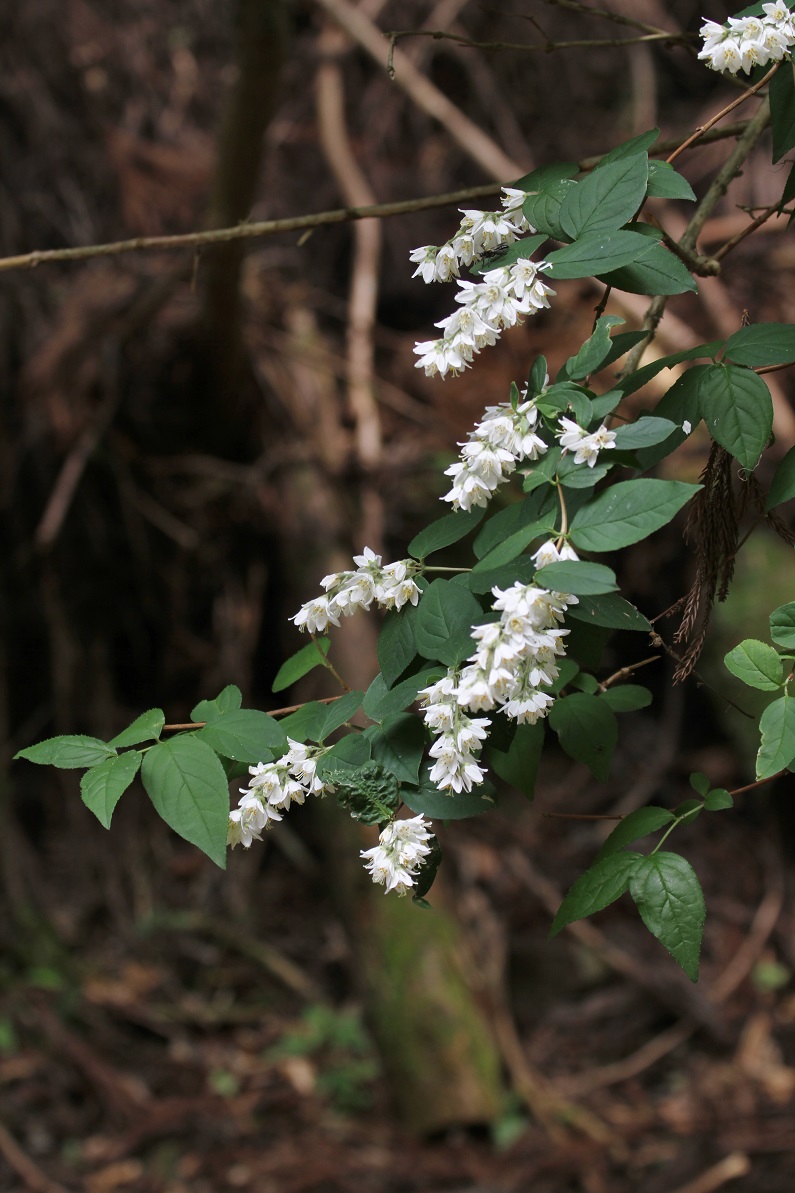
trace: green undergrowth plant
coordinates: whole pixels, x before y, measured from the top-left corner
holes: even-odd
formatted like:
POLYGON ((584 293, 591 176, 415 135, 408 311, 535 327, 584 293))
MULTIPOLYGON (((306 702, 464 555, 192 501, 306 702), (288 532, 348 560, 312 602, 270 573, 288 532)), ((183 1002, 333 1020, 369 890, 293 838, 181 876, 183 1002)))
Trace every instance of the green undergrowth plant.
MULTIPOLYGON (((616 146, 587 171, 570 162, 549 163, 505 187, 499 211, 468 210, 447 244, 419 247, 410 257, 424 283, 456 283, 455 309, 417 349, 417 365, 431 376, 454 377, 517 322, 550 305, 558 287, 591 276, 603 287, 590 335, 552 378, 542 355, 486 410, 449 469, 448 511, 414 536, 403 559, 387 564, 368 547, 343 571, 323 578, 320 592, 291 619, 311 640, 285 663, 272 686, 282 692, 317 666, 326 668, 339 694, 270 713, 244 707, 235 685, 195 705, 188 725, 167 725, 163 710, 151 708, 109 742, 86 736, 59 736, 21 750, 17 758, 83 772, 82 799, 107 828, 120 798, 139 775, 154 807, 172 829, 224 867, 229 844, 248 847, 306 797, 326 795, 362 825, 378 828, 378 843, 361 854, 374 881, 423 905, 442 857, 432 824, 487 813, 497 801, 495 777, 532 799, 539 760, 548 739, 607 783, 623 715, 651 704, 653 694, 636 679, 642 663, 607 675, 600 666, 607 637, 616 633, 650 635, 656 657, 665 645, 677 659, 677 682, 690 677, 703 644, 711 606, 728 591, 744 513, 788 536, 777 508, 795 496, 795 448, 780 462, 765 495, 755 473, 772 442, 773 404, 764 373, 795 363, 795 325, 747 321, 733 335, 642 363, 669 296, 698 291, 698 277, 715 275, 738 236, 709 258, 698 252, 698 233, 770 123, 775 164, 795 147, 795 88, 789 54, 795 39, 789 9, 765 3, 720 26, 706 22, 701 56, 713 69, 755 72, 750 87, 663 160, 656 128, 616 146), (650 616, 623 597, 610 560, 680 517, 695 548, 697 580, 677 604, 682 620, 671 644, 663 644, 650 616), (384 611, 378 641, 378 671, 366 691, 352 691, 334 664, 331 631, 345 617, 377 607, 384 611), (699 198, 673 163, 710 127, 744 101, 754 106, 718 174, 699 198), (653 473, 703 423, 712 443, 698 485, 653 473), (616 290, 653 298, 644 327, 629 331, 608 307, 616 290), (666 232, 656 199, 696 207, 679 241, 666 232), (504 485, 512 497, 493 513, 492 498, 504 485), (241 797, 230 810, 229 787, 242 778, 241 797), (436 562, 457 546, 459 566, 436 562), (661 399, 647 396, 666 379, 672 379, 661 399)), ((551 931, 605 908, 628 890, 644 923, 693 980, 697 979, 705 910, 700 883, 689 861, 671 849, 681 825, 732 807, 732 794, 693 774, 694 796, 673 810, 646 806, 623 818, 563 901, 551 931)), ((771 642, 744 641, 727 655, 726 665, 740 680, 775 697, 761 716, 757 779, 766 782, 795 762, 795 701, 790 692, 795 652, 794 601, 771 613, 771 642)), ((790 215, 795 183, 790 170, 779 202, 749 218, 749 232, 775 214, 790 215)))

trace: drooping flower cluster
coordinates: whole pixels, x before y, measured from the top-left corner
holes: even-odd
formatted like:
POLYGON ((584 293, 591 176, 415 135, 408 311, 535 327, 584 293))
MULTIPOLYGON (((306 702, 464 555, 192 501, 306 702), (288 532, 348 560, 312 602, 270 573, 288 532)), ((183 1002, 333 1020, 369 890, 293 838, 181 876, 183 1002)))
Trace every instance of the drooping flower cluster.
POLYGON ((572 420, 562 416, 559 421, 564 430, 558 434, 561 447, 569 451, 574 450, 574 464, 580 464, 584 463, 593 469, 600 451, 615 448, 615 432, 608 430, 604 423, 594 432, 589 433, 572 420))
POLYGON ((428 843, 432 835, 422 814, 409 819, 394 820, 380 833, 378 845, 368 850, 360 851, 360 856, 366 860, 366 867, 374 883, 385 885, 385 893, 395 889, 399 895, 404 895, 415 883, 415 879, 424 859, 431 853, 431 847, 428 843))
POLYGON ((251 778, 248 788, 239 788, 242 796, 237 807, 230 812, 227 843, 233 847, 240 843, 248 849, 254 839, 260 840, 262 831, 283 818, 282 813, 288 810, 292 803, 303 804, 307 795, 331 792, 334 788, 317 777, 317 762, 325 748, 305 745, 288 737, 289 749, 287 753, 275 761, 266 763, 261 762, 248 768, 251 778))
POLYGON ((783 60, 795 43, 795 17, 787 5, 780 3, 764 3, 762 16, 730 17, 725 26, 710 20, 705 21, 700 30, 705 45, 698 55, 712 69, 736 74, 741 70, 749 74, 755 67, 783 60))
POLYGON ((535 460, 547 450, 547 445, 536 431, 538 416, 535 399, 529 399, 514 405, 509 401, 487 408, 483 419, 475 427, 462 447, 461 459, 444 471, 453 478, 452 489, 441 499, 451 502, 454 509, 468 510, 474 506, 486 506, 496 488, 511 475, 519 463, 525 460, 535 460))
POLYGON ((439 789, 455 793, 471 790, 472 786, 482 783, 485 774, 476 757, 481 748, 491 722, 485 718, 470 718, 465 712, 459 699, 456 670, 451 669, 446 676, 418 693, 423 699, 425 724, 438 736, 428 752, 435 760, 429 776, 439 789))
POLYGON ((414 578, 420 566, 416 561, 409 559, 382 566, 381 557, 365 546, 363 555, 354 556, 353 561, 357 566, 357 571, 345 571, 328 575, 320 581, 325 593, 303 604, 299 612, 290 619, 301 630, 307 630, 311 633, 322 631, 330 624, 339 626, 339 616, 351 616, 360 608, 369 609, 374 601, 381 608, 398 610, 408 603, 417 604, 420 592, 414 578))
POLYGON ((549 306, 549 296, 555 293, 540 277, 551 266, 547 261, 535 262, 520 257, 514 264, 494 268, 484 273, 480 282, 460 281, 456 300, 462 307, 435 325, 444 331, 441 338, 417 343, 414 350, 420 358, 415 364, 429 376, 457 375, 469 366, 474 356, 484 348, 497 342, 503 329, 522 322, 520 315, 530 314, 549 306))
MULTIPOLYGON (((566 608, 578 601, 575 596, 517 582, 508 590, 493 589, 494 609, 500 612, 500 620, 473 627, 472 634, 479 647, 462 670, 450 669, 445 677, 419 693, 425 706, 424 721, 437 736, 429 752, 436 761, 429 774, 440 790, 452 793, 469 790, 482 782, 485 773, 476 756, 484 744, 491 721, 487 718, 470 718, 468 711, 481 712, 497 709, 518 722, 532 724, 546 716, 555 699, 549 689, 558 676, 557 660, 564 654, 564 639, 568 631, 560 627, 566 608)), ((532 557, 538 568, 563 560, 577 560, 576 552, 566 544, 559 548, 553 540, 543 545, 532 557)))

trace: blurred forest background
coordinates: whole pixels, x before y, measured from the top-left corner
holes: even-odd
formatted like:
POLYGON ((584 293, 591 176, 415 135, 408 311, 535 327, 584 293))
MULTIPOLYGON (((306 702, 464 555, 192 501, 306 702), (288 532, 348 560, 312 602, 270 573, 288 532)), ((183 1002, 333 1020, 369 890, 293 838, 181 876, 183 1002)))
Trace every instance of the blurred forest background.
MULTIPOLYGON (((287 617, 364 543, 396 560, 415 531, 441 512, 442 471, 484 406, 504 399, 539 351, 557 368, 588 334, 599 292, 592 282, 561 282, 551 309, 508 335, 459 380, 428 380, 415 369, 412 348, 451 307, 451 288, 411 280, 410 249, 449 238, 460 217, 454 205, 272 237, 191 253, 144 252, 0 273, 0 442, 3 544, 0 724, 5 772, 0 807, 0 1190, 315 1193, 379 1192, 706 1193, 719 1188, 788 1193, 795 1187, 795 936, 791 896, 795 831, 790 784, 739 798, 737 810, 682 831, 682 848, 700 873, 709 906, 701 984, 692 986, 624 904, 546 944, 551 914, 608 830, 567 814, 624 813, 651 800, 675 806, 693 769, 730 788, 752 780, 753 734, 725 698, 734 692, 720 658, 740 637, 763 635, 768 610, 791 597, 791 548, 760 532, 747 545, 733 596, 719 612, 698 679, 672 690, 667 661, 647 668, 656 704, 627 717, 609 785, 554 752, 543 764, 534 806, 505 791, 497 813, 443 831, 448 864, 430 914, 361 887, 357 834, 324 806, 302 808, 222 873, 162 825, 138 786, 124 797, 107 834, 80 803, 77 776, 8 762, 17 749, 58 732, 113 735, 145 708, 162 705, 170 722, 186 721, 194 702, 236 682, 249 706, 264 708, 333 692, 317 685, 274 697, 269 688, 280 662, 301 644, 287 617)), ((727 16, 714 0, 604 0, 604 10, 566 0, 227 0, 30 0, 0 9, 0 255, 6 255, 410 199, 511 180, 545 161, 589 158, 656 124, 674 144, 736 93, 694 59, 700 19, 727 16), (384 30, 447 30, 474 41, 528 43, 637 38, 637 22, 672 33, 674 40, 544 51, 484 50, 430 37, 400 39, 390 80, 384 30)), ((795 321, 793 237, 782 218, 745 242, 701 292, 672 300, 655 351, 673 351, 738 329, 742 318, 795 321)), ((652 618, 687 590, 692 568, 678 525, 619 561, 628 594, 652 618)), ((776 202, 786 176, 762 144, 700 238, 707 250, 746 225, 739 206, 776 202)), ((360 615, 334 638, 335 663, 356 687, 375 673, 375 625, 360 615)), ((716 140, 676 163, 701 195, 733 142, 716 140)), ((791 377, 773 375, 778 456, 795 443, 791 377)), ((709 444, 694 435, 670 465, 686 480, 699 477, 709 444)), ((610 641, 605 666, 646 656, 648 642, 610 641)), ((617 293, 610 308, 639 327, 647 300, 617 293)), ((668 230, 678 236, 685 216, 659 206, 668 230)))

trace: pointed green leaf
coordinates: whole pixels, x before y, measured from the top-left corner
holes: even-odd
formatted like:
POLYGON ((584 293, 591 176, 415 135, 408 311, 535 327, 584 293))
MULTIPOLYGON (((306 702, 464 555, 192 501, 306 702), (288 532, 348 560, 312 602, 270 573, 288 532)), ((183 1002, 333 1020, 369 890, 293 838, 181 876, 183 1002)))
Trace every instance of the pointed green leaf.
POLYGON ((157 812, 174 831, 204 852, 222 869, 226 867, 226 842, 230 807, 228 785, 224 770, 214 751, 194 735, 181 735, 155 746, 145 754, 141 771, 143 784, 157 812))
POLYGON ((535 573, 535 564, 530 556, 523 555, 499 567, 481 571, 476 568, 472 571, 455 577, 454 582, 477 594, 483 594, 491 592, 495 586, 509 587, 517 581, 527 584, 531 581, 535 573))
POLYGON ((645 253, 649 246, 648 238, 637 232, 622 230, 595 234, 585 234, 572 244, 546 254, 546 260, 553 266, 544 276, 558 280, 593 277, 629 264, 645 253))
POLYGON ((769 94, 773 140, 773 164, 777 162, 791 149, 795 146, 795 87, 793 83, 793 68, 791 63, 786 59, 771 80, 769 87, 769 94))
POLYGON ((480 559, 512 533, 533 522, 537 521, 540 502, 537 494, 514 503, 490 517, 478 534, 473 543, 473 550, 476 557, 480 559))
POLYGON ((285 661, 279 669, 270 689, 275 693, 286 689, 302 678, 316 667, 322 665, 324 656, 328 653, 331 640, 327 637, 316 638, 298 651, 285 661))
POLYGON ((653 467, 679 446, 688 437, 682 425, 687 421, 691 426, 691 433, 701 420, 701 410, 698 397, 701 375, 711 366, 705 365, 695 365, 686 371, 663 396, 654 408, 656 416, 664 417, 675 425, 669 437, 653 447, 640 449, 637 456, 638 464, 644 471, 653 467))
POLYGON ((468 818, 494 809, 495 801, 486 794, 491 788, 486 783, 470 791, 450 794, 438 790, 428 779, 428 766, 426 762, 422 768, 420 786, 416 787, 405 785, 401 786, 400 796, 407 807, 416 813, 420 813, 430 819, 450 820, 468 818))
POLYGON ((335 775, 348 776, 353 772, 357 771, 371 759, 372 753, 370 741, 364 733, 349 733, 329 748, 327 752, 318 758, 317 773, 323 780, 331 780, 335 775))
POLYGON ((683 482, 645 478, 615 484, 578 511, 572 522, 570 538, 576 547, 590 551, 611 551, 642 540, 658 529, 667 524, 701 487, 683 482))
POLYGON ((648 176, 648 161, 646 153, 642 152, 607 163, 603 163, 567 194, 561 206, 559 217, 562 228, 573 241, 582 236, 615 231, 633 218, 644 199, 648 176))
POLYGON ((499 777, 529 798, 533 797, 537 772, 544 742, 544 732, 542 723, 538 721, 535 725, 521 724, 517 725, 513 738, 507 750, 501 750, 490 744, 488 748, 488 758, 491 768, 499 777))
POLYGON ((724 663, 728 670, 749 686, 762 690, 775 691, 782 687, 784 680, 784 670, 782 660, 773 647, 766 643, 752 639, 742 642, 725 656, 724 663))
POLYGON ((618 734, 617 724, 614 713, 599 697, 585 693, 576 693, 556 699, 549 712, 549 724, 557 734, 562 747, 570 757, 585 764, 598 781, 607 781, 618 734))
POLYGON ((725 357, 738 365, 754 368, 789 363, 795 361, 795 327, 791 324, 773 323, 751 324, 742 328, 726 341, 725 357))
POLYGON ((284 734, 300 742, 311 741, 315 742, 319 741, 321 732, 326 719, 328 704, 317 701, 312 701, 303 705, 295 712, 279 720, 278 724, 284 734))
POLYGON ((709 790, 709 781, 706 775, 701 772, 692 772, 689 777, 691 787, 703 798, 709 790))
POLYGON ((770 437, 773 419, 772 397, 764 380, 750 369, 729 365, 712 365, 704 372, 700 380, 699 399, 702 415, 712 438, 727 450, 744 467, 750 470, 755 467, 770 437))
POLYGON ((553 937, 570 923, 601 911, 619 898, 628 888, 631 877, 639 863, 643 860, 641 854, 626 852, 607 857, 593 864, 569 889, 554 919, 549 935, 553 937))
POLYGON ((616 629, 632 630, 645 632, 651 630, 651 623, 636 607, 617 594, 606 594, 601 596, 581 597, 578 605, 570 607, 567 612, 567 617, 590 625, 616 629))
POLYGON ((143 754, 139 751, 129 751, 120 755, 112 757, 88 770, 81 778, 81 793, 84 804, 90 809, 105 828, 109 828, 113 812, 120 797, 133 781, 141 764, 143 754))
POLYGON ((364 696, 363 707, 365 713, 372 721, 381 722, 386 718, 407 708, 417 699, 418 692, 438 680, 447 670, 443 667, 425 669, 388 689, 381 675, 376 676, 364 696))
POLYGON ((599 272, 599 280, 617 290, 648 295, 673 295, 689 292, 696 292, 698 288, 697 282, 682 261, 660 243, 648 242, 645 249, 634 258, 633 262, 621 267, 599 272))
POLYGON ((642 415, 635 422, 615 427, 615 446, 617 450, 633 451, 655 445, 667 440, 672 433, 678 429, 675 423, 666 418, 642 415))
POLYGON ((522 206, 523 213, 531 226, 550 237, 559 240, 567 240, 568 238, 560 222, 560 208, 568 193, 579 184, 570 179, 560 179, 547 185, 544 189, 535 194, 528 195, 522 206))
POLYGON ((73 769, 88 768, 115 756, 116 752, 111 746, 100 740, 89 736, 79 735, 66 735, 54 737, 19 751, 15 754, 14 759, 22 758, 40 765, 52 765, 61 769, 73 769))
POLYGON ((696 196, 687 180, 672 167, 669 163, 661 161, 649 161, 648 189, 647 193, 648 197, 660 197, 681 200, 695 200, 696 196))
POLYGON ((766 512, 789 500, 795 498, 795 447, 792 447, 786 454, 780 462, 773 477, 765 506, 766 512))
POLYGON ((529 192, 541 191, 554 182, 563 178, 574 178, 580 171, 579 165, 575 162, 566 161, 553 163, 539 167, 510 184, 512 188, 529 192))
POLYGON ((652 693, 645 686, 632 684, 623 684, 619 686, 609 688, 600 693, 600 698, 604 700, 614 712, 626 712, 635 711, 649 706, 652 702, 652 693))
POLYGON ((626 846, 666 827, 674 821, 675 817, 670 810, 654 806, 639 808, 624 817, 604 842, 596 857, 596 862, 617 853, 626 846))
POLYGON ((412 625, 415 612, 414 606, 409 605, 400 611, 393 611, 386 614, 378 637, 377 650, 379 666, 387 686, 391 686, 415 658, 417 654, 416 644, 412 625))
POLYGON ((611 569, 603 565, 590 562, 566 560, 550 564, 537 571, 535 579, 539 585, 552 591, 582 595, 597 595, 616 591, 618 587, 615 575, 611 569))
POLYGON ((120 748, 139 744, 147 741, 159 739, 166 718, 162 709, 151 709, 137 717, 128 727, 111 740, 109 745, 115 748, 120 748))
POLYGON ((326 706, 326 714, 318 737, 321 742, 353 717, 362 706, 364 695, 362 691, 354 690, 346 693, 338 699, 326 706))
POLYGON ((602 157, 595 169, 600 169, 609 164, 648 151, 658 138, 660 133, 660 128, 653 128, 631 138, 615 147, 602 157))
POLYGON ((237 709, 218 715, 194 736, 224 757, 251 764, 268 761, 286 752, 286 735, 278 722, 264 712, 253 710, 237 709))
POLYGON ((795 651, 795 602, 788 602, 772 612, 769 619, 772 640, 787 651, 795 651))
POLYGON ((568 377, 575 379, 582 379, 601 368, 610 351, 611 345, 610 331, 613 326, 624 324, 625 320, 621 316, 610 315, 600 317, 592 334, 575 355, 569 358, 565 366, 568 377))
POLYGON ((682 362, 701 358, 714 357, 724 346, 724 341, 718 340, 660 358, 626 376, 619 379, 616 383, 616 387, 626 396, 638 391, 663 370, 682 362))
POLYGON ((438 660, 449 666, 455 666, 473 653, 474 645, 470 635, 472 627, 482 621, 482 610, 476 598, 464 588, 444 580, 435 580, 424 594, 420 602, 414 622, 414 634, 418 652, 426 659, 438 660))
POLYGON ((734 802, 730 793, 725 789, 720 788, 711 790, 705 797, 704 806, 707 811, 715 811, 731 809, 734 802))
POLYGON ((213 700, 200 701, 191 712, 191 719, 197 722, 210 721, 226 713, 240 709, 242 702, 242 696, 239 688, 234 685, 229 685, 213 700))
POLYGON ((494 547, 475 564, 473 572, 478 573, 490 571, 508 564, 518 556, 535 540, 541 537, 548 537, 555 533, 549 524, 551 519, 547 518, 538 520, 525 526, 509 535, 494 547))
POLYGON ((702 937, 706 913, 703 895, 699 881, 691 865, 681 856, 668 852, 660 851, 643 859, 634 870, 630 879, 629 890, 645 925, 675 959, 693 982, 697 981, 702 937))
POLYGON ((795 758, 795 699, 785 695, 772 702, 763 712, 760 721, 761 742, 756 764, 756 779, 768 779, 781 770, 789 767, 795 758))
POLYGON ((458 542, 479 524, 486 512, 485 507, 475 507, 469 511, 459 511, 448 514, 432 523, 414 536, 408 547, 408 554, 417 560, 423 560, 430 554, 458 542))
MULTIPOLYGON (((647 338, 647 332, 641 331, 620 333, 612 337, 610 351, 602 364, 603 369, 619 359, 638 343, 647 338)), ((597 412, 594 408, 594 417, 601 417, 610 411, 601 409, 597 412)), ((603 402, 607 395, 600 395, 591 402, 594 407, 597 402, 603 402)), ((616 393, 616 406, 623 395, 616 393)))

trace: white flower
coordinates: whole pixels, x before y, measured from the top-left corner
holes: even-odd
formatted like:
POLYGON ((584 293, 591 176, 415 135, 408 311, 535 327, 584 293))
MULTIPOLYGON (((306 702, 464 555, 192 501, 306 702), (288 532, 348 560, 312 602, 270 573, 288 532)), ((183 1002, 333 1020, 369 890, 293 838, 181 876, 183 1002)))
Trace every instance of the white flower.
POLYGON ((687 420, 685 420, 682 425, 682 429, 685 435, 690 435, 692 430, 692 424, 687 420))
POLYGON ((704 44, 698 55, 710 68, 735 74, 742 70, 749 74, 755 66, 762 66, 771 61, 781 61, 795 43, 795 28, 793 24, 793 14, 786 5, 778 3, 763 4, 763 17, 751 16, 730 17, 724 26, 712 21, 705 21, 700 31, 704 44))
POLYGON ((419 692, 417 696, 424 697, 424 721, 438 736, 428 751, 435 761, 430 771, 430 777, 440 790, 456 793, 471 790, 472 786, 482 783, 485 775, 475 756, 486 739, 490 721, 484 718, 469 718, 462 708, 455 669, 450 669, 444 678, 419 692))
POLYGON ((535 430, 538 418, 534 400, 526 400, 515 407, 509 402, 487 408, 482 421, 474 427, 466 443, 462 444, 461 459, 446 469, 444 474, 453 478, 452 488, 441 499, 451 503, 454 509, 468 510, 475 506, 485 506, 498 486, 507 480, 519 464, 527 460, 535 460, 547 450, 547 444, 535 430))
POLYGON ((401 609, 406 603, 417 604, 421 593, 413 577, 421 569, 415 560, 403 560, 383 566, 379 555, 366 546, 361 554, 352 559, 358 568, 354 571, 345 571, 325 576, 321 582, 326 591, 326 595, 307 601, 291 619, 299 629, 306 629, 311 633, 324 630, 329 623, 339 626, 339 616, 352 616, 359 607, 369 609, 374 600, 382 609, 401 609))
POLYGON ((594 467, 600 451, 615 448, 615 432, 609 431, 604 423, 595 431, 590 434, 572 420, 562 416, 559 420, 560 425, 564 427, 564 432, 559 437, 561 447, 566 450, 575 449, 574 460, 575 465, 585 463, 590 467, 594 467))
POLYGON ((415 879, 425 857, 432 852, 428 842, 432 836, 427 823, 421 814, 412 818, 392 821, 379 835, 379 844, 371 849, 360 851, 360 856, 366 860, 366 868, 370 873, 374 882, 385 886, 385 893, 395 889, 402 896, 415 884, 415 879))

